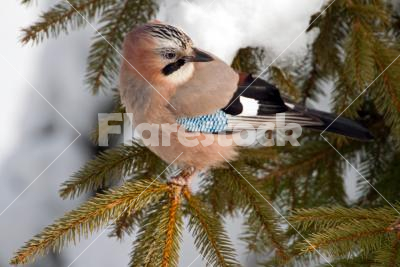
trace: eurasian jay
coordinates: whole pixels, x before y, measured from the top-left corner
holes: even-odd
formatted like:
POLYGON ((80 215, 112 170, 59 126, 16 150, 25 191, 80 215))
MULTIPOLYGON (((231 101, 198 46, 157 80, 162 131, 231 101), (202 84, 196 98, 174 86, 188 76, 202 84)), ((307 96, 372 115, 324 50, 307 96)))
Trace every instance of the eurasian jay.
POLYGON ((282 98, 277 88, 261 79, 255 79, 250 75, 236 73, 231 67, 214 55, 195 48, 190 37, 181 30, 173 26, 156 22, 138 26, 128 33, 123 44, 123 59, 120 74, 120 83, 119 87, 122 104, 126 107, 126 112, 133 114, 133 126, 145 123, 156 125, 169 124, 177 124, 184 129, 188 139, 197 139, 200 145, 187 147, 178 137, 178 133, 172 131, 168 133, 160 127, 157 134, 160 139, 168 137, 170 141, 170 146, 150 146, 149 148, 167 163, 174 163, 190 177, 194 172, 220 166, 226 161, 234 161, 240 151, 236 144, 216 142, 206 146, 202 145, 201 141, 208 139, 216 140, 223 132, 226 136, 225 142, 240 130, 242 125, 251 125, 256 127, 266 122, 273 122, 276 114, 286 113, 286 123, 295 122, 304 127, 322 131, 328 126, 327 131, 366 141, 372 137, 368 130, 356 122, 342 117, 336 119, 335 115, 307 108, 282 98))

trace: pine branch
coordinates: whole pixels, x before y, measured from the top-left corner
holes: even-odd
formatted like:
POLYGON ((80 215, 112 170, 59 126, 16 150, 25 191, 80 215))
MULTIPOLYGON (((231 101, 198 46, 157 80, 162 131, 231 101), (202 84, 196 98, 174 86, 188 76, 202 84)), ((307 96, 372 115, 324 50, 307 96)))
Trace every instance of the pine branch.
POLYGON ((360 208, 346 208, 337 206, 339 207, 321 207, 310 209, 299 209, 293 212, 295 213, 290 218, 291 223, 301 230, 313 229, 315 231, 321 231, 324 229, 334 227, 340 224, 354 220, 358 221, 367 220, 375 220, 384 222, 389 225, 392 222, 396 212, 391 208, 362 209, 360 208))
POLYGON ((197 197, 192 195, 186 187, 184 190, 184 196, 187 202, 186 209, 189 216, 189 223, 188 227, 195 239, 195 245, 202 255, 204 259, 206 259, 208 263, 220 266, 237 266, 238 264, 235 258, 236 257, 235 252, 227 234, 225 232, 223 225, 222 226, 220 216, 211 214, 206 208, 204 208, 201 202, 197 197))
POLYGON ((140 267, 144 266, 148 267, 155 266, 160 266, 162 259, 162 250, 160 249, 163 245, 164 240, 163 238, 163 234, 160 227, 160 221, 165 215, 167 210, 163 209, 164 206, 167 205, 168 196, 166 194, 164 198, 160 199, 158 203, 154 203, 147 212, 147 213, 143 221, 140 223, 138 232, 133 245, 133 250, 130 255, 131 260, 130 261, 129 266, 134 267, 140 267))
MULTIPOLYGON (((267 172, 266 169, 269 169, 269 166, 272 166, 279 162, 282 153, 281 148, 275 147, 265 147, 257 148, 251 147, 253 148, 242 148, 240 151, 240 157, 238 160, 242 164, 247 166, 252 169, 256 172, 258 172, 259 177, 263 176, 267 172)), ((267 134, 272 134, 271 132, 267 134)))
POLYGON ((252 162, 257 161, 259 164, 264 163, 270 160, 275 160, 279 159, 280 154, 279 153, 279 148, 269 147, 253 148, 255 147, 245 148, 246 147, 240 149, 240 160, 243 160, 247 162, 250 161, 252 162))
MULTIPOLYGON (((277 259, 281 263, 285 263, 291 258, 284 243, 284 235, 279 227, 277 220, 271 216, 271 210, 267 211, 269 212, 264 211, 266 208, 264 205, 263 210, 259 209, 249 211, 245 216, 245 225, 246 223, 245 231, 241 239, 247 242, 249 251, 253 251, 257 253, 266 253, 267 249, 272 247, 272 251, 274 251, 277 259), (277 230, 280 232, 275 232, 277 230)), ((263 202, 255 202, 253 206, 263 206, 263 202)))
MULTIPOLYGON (((393 149, 397 152, 399 150, 395 148, 390 148, 390 150, 385 150, 384 152, 388 158, 382 163, 383 165, 381 171, 377 169, 369 176, 365 176, 374 186, 381 194, 383 194, 388 201, 393 203, 399 201, 400 191, 400 185, 398 182, 397 177, 399 177, 400 171, 400 167, 398 163, 400 159, 400 153, 395 153, 391 155, 389 151, 393 149), (374 175, 376 175, 374 179, 374 175)), ((379 194, 375 191, 369 191, 365 190, 368 194, 368 198, 375 204, 385 205, 386 203, 379 194)), ((364 182, 365 185, 365 179, 364 182)))
POLYGON ((382 248, 375 253, 375 261, 377 264, 377 266, 400 266, 400 241, 398 237, 393 237, 393 238, 384 244, 383 244, 382 248))
POLYGON ((303 243, 302 247, 304 252, 313 252, 318 249, 326 252, 332 256, 349 256, 353 253, 367 254, 371 252, 375 251, 381 247, 381 245, 388 241, 388 236, 386 226, 384 223, 373 220, 363 220, 362 223, 355 221, 341 224, 336 227, 330 228, 320 233, 313 234, 307 240, 312 244, 303 243))
MULTIPOLYGON (((203 202, 209 203, 214 212, 224 215, 235 215, 238 211, 247 208, 247 199, 242 195, 238 196, 236 192, 236 183, 233 184, 226 181, 231 181, 231 176, 232 172, 228 172, 224 169, 216 169, 202 177, 201 185, 202 190, 199 196, 203 202)), ((261 171, 257 174, 261 175, 265 173, 264 169, 268 166, 273 164, 281 158, 282 158, 281 149, 277 147, 262 147, 260 148, 242 148, 238 162, 244 166, 246 166, 256 172, 261 171)), ((285 147, 285 151, 290 149, 289 147, 285 147)))
POLYGON ((41 15, 39 21, 27 28, 23 29, 23 36, 21 40, 23 44, 30 42, 38 43, 51 36, 56 37, 62 32, 66 33, 70 32, 68 28, 75 29, 85 25, 85 21, 82 16, 91 21, 98 15, 102 13, 107 7, 115 3, 117 0, 69 0, 69 2, 65 1, 62 1, 54 6, 48 11, 41 15))
MULTIPOLYGON (((397 227, 398 221, 398 213, 391 207, 387 207, 370 209, 332 207, 334 208, 317 208, 305 210, 297 210, 290 219, 295 226, 306 232, 312 231, 313 233, 307 238, 310 243, 302 242, 298 247, 304 252, 324 251, 334 257, 347 257, 351 264, 353 258, 355 263, 358 258, 355 256, 362 256, 365 258, 372 259, 376 262, 390 262, 397 261, 397 254, 398 248, 395 240, 398 240, 398 234, 400 227, 397 227)), ((392 264, 384 264, 378 266, 396 266, 392 264)))
POLYGON ((158 200, 168 189, 167 185, 156 181, 142 180, 135 182, 126 184, 118 189, 110 190, 105 194, 100 194, 91 200, 83 204, 79 208, 68 213, 61 218, 57 220, 51 225, 47 227, 40 233, 26 243, 24 247, 17 251, 14 256, 9 262, 14 265, 26 263, 32 261, 36 256, 45 254, 50 249, 61 249, 70 242, 76 243, 82 236, 86 237, 104 226, 111 220, 116 219, 126 210, 132 209, 139 210, 145 208, 148 204, 158 200))
MULTIPOLYGON (((280 155, 280 159, 268 164, 264 169, 264 173, 258 175, 263 188, 268 188, 270 191, 270 198, 275 199, 280 199, 280 205, 285 206, 289 205, 293 208, 298 206, 307 207, 316 205, 337 204, 345 204, 345 194, 342 175, 343 165, 338 160, 336 152, 323 141, 316 140, 314 141, 310 140, 307 144, 302 146, 301 148, 297 148, 295 152, 285 152, 280 155)), ((347 146, 345 151, 341 153, 346 154, 354 150, 355 146, 347 146)))
POLYGON ((320 141, 316 141, 314 142, 310 142, 302 148, 299 149, 303 150, 292 154, 287 158, 272 169, 267 175, 264 179, 280 179, 286 175, 294 175, 298 177, 303 174, 308 174, 310 170, 315 169, 318 164, 332 160, 332 155, 335 155, 335 151, 331 149, 331 147, 320 141))
POLYGON ((346 1, 346 11, 352 19, 356 20, 360 20, 363 24, 368 25, 373 25, 379 29, 384 29, 380 27, 383 26, 387 27, 390 22, 390 14, 388 13, 387 4, 383 1, 380 0, 376 1, 346 1))
POLYGON ((215 170, 214 172, 204 176, 201 181, 201 185, 202 190, 197 194, 198 198, 204 203, 208 203, 211 209, 214 214, 228 215, 232 215, 236 214, 237 210, 241 208, 240 199, 231 194, 231 191, 228 191, 228 186, 225 182, 225 179, 229 179, 229 174, 226 174, 222 171, 215 170), (223 175, 217 176, 220 172, 223 175), (218 177, 218 179, 213 178, 218 177))
POLYGON ((71 179, 63 183, 60 190, 60 196, 64 199, 68 197, 73 198, 91 190, 96 190, 107 183, 111 184, 120 180, 124 177, 135 172, 136 175, 143 176, 156 173, 166 165, 160 161, 154 154, 145 147, 141 146, 134 142, 132 146, 125 146, 121 145, 115 148, 107 150, 99 155, 94 159, 86 163, 86 165, 73 175, 71 179), (151 172, 143 172, 146 170, 151 170, 151 172))
POLYGON ((302 104, 304 105, 306 104, 306 100, 309 99, 316 101, 320 95, 324 96, 325 95, 323 90, 321 89, 321 85, 320 81, 322 80, 320 71, 318 66, 317 66, 315 62, 311 62, 311 69, 307 74, 305 78, 303 78, 302 88, 301 92, 302 98, 302 104))
POLYGON ((152 206, 147 213, 146 217, 141 225, 136 239, 134 243, 134 248, 131 254, 131 259, 130 266, 134 267, 135 266, 177 266, 179 254, 179 246, 183 224, 182 217, 182 212, 180 206, 181 196, 180 187, 169 185, 168 188, 169 191, 167 195, 152 206))
POLYGON ((247 217, 248 232, 244 235, 244 240, 258 240, 266 247, 270 246, 275 250, 276 256, 283 261, 286 261, 291 257, 286 253, 285 238, 274 210, 265 199, 268 199, 264 196, 262 197, 259 192, 263 192, 263 189, 259 185, 258 181, 254 179, 252 174, 247 171, 245 167, 239 169, 237 165, 235 168, 240 171, 246 180, 233 169, 229 167, 229 172, 226 170, 223 171, 229 173, 229 184, 227 184, 228 189, 231 194, 235 194, 236 199, 240 197, 238 201, 242 202, 242 205, 238 205, 244 207, 245 216, 247 217))
POLYGON ((132 234, 134 230, 136 225, 138 225, 141 220, 143 220, 143 212, 135 212, 135 210, 125 210, 120 216, 113 224, 113 228, 111 232, 110 232, 108 236, 111 237, 115 237, 120 240, 122 240, 125 234, 130 235, 132 234))
MULTIPOLYGON (((340 1, 333 3, 316 21, 315 19, 319 14, 314 15, 313 24, 308 30, 309 31, 315 28, 319 28, 319 33, 316 39, 312 45, 312 52, 314 64, 319 67, 321 76, 328 77, 334 75, 340 63, 340 42, 346 35, 345 31, 342 30, 341 23, 345 22, 345 19, 340 1)), ((326 5, 327 6, 333 1, 329 1, 326 5)))
POLYGON ((346 192, 345 187, 345 179, 344 174, 345 170, 344 165, 341 161, 337 162, 333 161, 328 163, 324 166, 318 166, 316 173, 312 182, 314 188, 309 191, 309 197, 314 200, 308 205, 313 207, 317 205, 347 205, 348 201, 346 192))
POLYGON ((236 71, 241 72, 253 73, 254 74, 259 72, 260 70, 260 64, 262 61, 263 56, 264 58, 264 53, 263 49, 256 47, 247 47, 245 48, 241 48, 237 53, 231 65, 236 71))
POLYGON ((105 11, 99 23, 104 24, 99 30, 100 34, 95 39, 91 46, 86 75, 86 81, 94 95, 101 89, 106 89, 113 85, 115 77, 117 77, 119 71, 120 55, 115 49, 120 50, 125 35, 137 24, 149 21, 155 14, 157 7, 153 0, 126 0, 118 2, 105 11))
POLYGON ((271 77, 274 82, 280 90, 285 93, 293 99, 297 101, 300 97, 300 92, 294 82, 293 77, 289 74, 278 67, 276 66, 270 66, 269 70, 271 74, 271 77))
POLYGON ((400 71, 400 61, 398 60, 392 64, 393 65, 384 72, 383 72, 400 53, 398 50, 391 47, 386 47, 381 41, 374 42, 375 62, 378 74, 383 73, 375 83, 371 91, 377 108, 385 115, 385 120, 388 126, 393 126, 398 127, 400 120, 400 93, 397 86, 400 82, 400 76, 398 75, 400 71))
POLYGON ((364 25, 360 20, 355 19, 352 26, 352 30, 344 46, 346 57, 343 68, 340 73, 340 78, 337 84, 337 89, 335 92, 335 98, 334 100, 336 112, 341 112, 346 108, 346 116, 354 118, 358 116, 357 112, 360 108, 363 98, 353 103, 354 100, 375 78, 375 71, 374 56, 372 41, 367 42, 364 40, 372 40, 375 38, 371 29, 368 25, 364 25), (349 107, 350 103, 354 104, 349 107))
POLYGON ((180 208, 181 200, 182 187, 178 186, 171 186, 172 188, 169 198, 170 198, 170 201, 168 209, 168 218, 166 230, 165 245, 163 250, 163 254, 162 267, 174 266, 178 266, 179 256, 179 247, 181 239, 181 232, 183 224, 182 217, 182 213, 180 208))

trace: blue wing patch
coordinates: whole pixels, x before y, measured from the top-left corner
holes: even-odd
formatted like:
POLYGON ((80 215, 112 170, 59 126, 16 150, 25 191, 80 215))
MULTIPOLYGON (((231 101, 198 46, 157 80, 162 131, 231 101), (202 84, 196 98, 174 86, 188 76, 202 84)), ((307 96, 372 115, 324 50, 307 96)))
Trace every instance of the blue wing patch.
POLYGON ((215 133, 221 132, 226 130, 228 126, 228 118, 226 113, 220 110, 212 114, 205 115, 193 117, 182 117, 177 119, 177 123, 185 127, 186 130, 192 132, 215 133))

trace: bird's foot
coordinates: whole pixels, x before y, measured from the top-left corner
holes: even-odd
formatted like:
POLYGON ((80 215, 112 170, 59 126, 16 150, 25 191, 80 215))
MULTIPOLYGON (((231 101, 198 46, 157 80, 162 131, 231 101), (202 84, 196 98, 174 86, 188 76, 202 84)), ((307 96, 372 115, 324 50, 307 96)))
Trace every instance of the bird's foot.
POLYGON ((171 184, 183 187, 184 186, 189 186, 194 173, 196 173, 195 172, 194 168, 187 168, 182 171, 177 175, 172 177, 169 181, 168 183, 171 184))

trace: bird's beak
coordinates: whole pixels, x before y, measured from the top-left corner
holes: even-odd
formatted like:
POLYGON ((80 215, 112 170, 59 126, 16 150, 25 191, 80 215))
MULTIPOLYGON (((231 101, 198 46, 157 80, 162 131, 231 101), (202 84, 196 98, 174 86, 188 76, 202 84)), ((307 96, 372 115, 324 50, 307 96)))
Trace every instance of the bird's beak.
POLYGON ((212 56, 196 48, 193 48, 194 55, 187 58, 187 61, 194 62, 206 62, 213 61, 214 59, 212 56))

